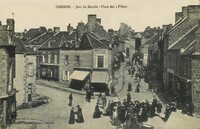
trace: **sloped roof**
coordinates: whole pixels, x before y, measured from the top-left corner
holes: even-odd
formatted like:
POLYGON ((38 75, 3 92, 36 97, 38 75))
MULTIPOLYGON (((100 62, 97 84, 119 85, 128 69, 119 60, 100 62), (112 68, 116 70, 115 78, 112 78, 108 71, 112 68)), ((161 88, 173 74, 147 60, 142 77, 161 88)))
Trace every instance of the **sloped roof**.
POLYGON ((143 45, 149 45, 156 41, 157 40, 158 40, 159 35, 157 33, 153 35, 150 39, 146 41, 143 45))
POLYGON ((32 51, 34 50, 27 46, 28 47, 26 47, 21 40, 22 39, 16 38, 14 40, 16 46, 15 49, 15 53, 18 54, 36 54, 36 52, 32 51))
POLYGON ((184 17, 186 18, 182 18, 177 21, 174 25, 166 34, 168 34, 172 32, 174 30, 185 21, 188 17, 184 17))
POLYGON ((149 29, 145 29, 145 31, 141 33, 140 34, 146 39, 148 39, 152 37, 155 33, 157 33, 155 29, 153 28, 147 28, 149 29))
POLYGON ((52 37, 54 32, 47 32, 43 34, 42 34, 34 39, 28 42, 28 45, 41 45, 51 38, 52 37))
POLYGON ((178 42, 173 43, 175 44, 171 46, 168 50, 178 50, 182 48, 185 48, 195 40, 195 33, 198 28, 198 26, 196 26, 194 27, 184 35, 178 40, 176 41, 178 42))
MULTIPOLYGON (((96 23, 95 26, 94 30, 91 32, 88 33, 93 33, 101 40, 106 40, 110 41, 111 39, 111 38, 107 31, 98 23, 96 23)), ((85 26, 86 29, 88 25, 88 22, 85 26)))
POLYGON ((184 55, 182 56, 187 55, 192 55, 195 51, 196 44, 196 40, 194 40, 190 45, 189 47, 185 49, 185 51, 180 55, 184 55))
MULTIPOLYGON (((28 44, 30 40, 31 40, 39 36, 44 33, 46 32, 44 31, 42 31, 41 28, 33 28, 29 29, 25 34, 24 32, 23 39, 25 39, 25 44, 28 44)), ((45 28, 44 27, 44 29, 45 29, 45 28)))
POLYGON ((40 48, 40 49, 43 48, 53 48, 68 47, 73 47, 75 43, 76 37, 74 36, 76 36, 75 32, 74 32, 70 34, 71 33, 64 31, 60 31, 62 32, 59 32, 55 34, 43 44, 40 48), (49 46, 49 42, 52 42, 51 46, 49 46))
POLYGON ((103 41, 101 41, 97 38, 98 37, 91 33, 86 32, 88 33, 86 33, 82 36, 79 48, 79 49, 83 50, 81 49, 95 49, 99 48, 104 49, 109 49, 109 47, 107 43, 103 41))

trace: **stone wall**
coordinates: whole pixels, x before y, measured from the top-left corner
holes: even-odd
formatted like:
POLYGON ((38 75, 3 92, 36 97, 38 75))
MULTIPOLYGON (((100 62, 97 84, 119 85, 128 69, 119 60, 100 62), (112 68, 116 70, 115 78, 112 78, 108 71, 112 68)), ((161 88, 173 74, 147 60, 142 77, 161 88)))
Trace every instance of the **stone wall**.
POLYGON ((5 96, 7 93, 8 89, 7 85, 8 79, 8 58, 9 60, 8 54, 6 49, 2 48, 0 48, 0 61, 1 59, 0 68, 0 96, 5 96))
POLYGON ((195 108, 195 112, 199 114, 200 114, 200 64, 199 66, 200 62, 200 56, 195 56, 194 58, 193 56, 192 65, 192 95, 193 101, 195 108))

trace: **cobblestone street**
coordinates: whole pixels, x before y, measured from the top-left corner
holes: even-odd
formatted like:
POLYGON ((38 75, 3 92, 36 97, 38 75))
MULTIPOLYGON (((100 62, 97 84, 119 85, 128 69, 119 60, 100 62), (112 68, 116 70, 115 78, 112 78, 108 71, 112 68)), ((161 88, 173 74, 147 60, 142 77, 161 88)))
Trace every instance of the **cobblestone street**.
MULTIPOLYGON (((37 128, 39 129, 44 128, 48 128, 52 129, 59 128, 66 129, 64 128, 71 129, 82 128, 86 129, 93 128, 95 125, 95 128, 99 129, 103 129, 104 128, 108 129, 117 128, 114 126, 112 126, 110 118, 107 116, 102 116, 101 118, 97 119, 93 119, 92 117, 95 107, 97 99, 91 99, 93 100, 89 103, 85 101, 85 95, 80 94, 76 93, 73 94, 74 99, 73 104, 74 107, 79 104, 82 108, 85 121, 83 124, 78 124, 70 125, 68 124, 70 109, 72 108, 68 106, 68 97, 70 92, 59 90, 53 88, 40 85, 37 85, 37 92, 46 96, 50 97, 51 101, 51 102, 45 105, 35 108, 18 110, 18 115, 17 119, 16 124, 12 125, 13 129, 19 128, 20 129, 23 127, 30 128, 37 128)), ((142 85, 141 92, 139 93, 134 92, 135 85, 135 81, 132 76, 131 78, 128 74, 126 68, 124 71, 124 75, 125 83, 124 88, 122 84, 123 69, 125 64, 121 64, 123 65, 119 71, 118 77, 119 76, 117 84, 115 86, 117 91, 119 91, 118 96, 121 101, 126 98, 127 91, 127 85, 129 81, 133 84, 133 89, 131 93, 133 101, 134 100, 147 100, 151 101, 153 98, 153 93, 146 90, 147 88, 147 84, 145 84, 142 80, 141 85, 142 85)), ((148 124, 152 124, 153 125, 156 123, 157 128, 155 129, 161 129, 164 125, 165 124, 159 117, 155 117, 155 118, 149 120, 148 124), (158 120, 160 124, 158 124, 158 120)), ((108 97, 108 99, 114 99, 114 97, 108 97)))

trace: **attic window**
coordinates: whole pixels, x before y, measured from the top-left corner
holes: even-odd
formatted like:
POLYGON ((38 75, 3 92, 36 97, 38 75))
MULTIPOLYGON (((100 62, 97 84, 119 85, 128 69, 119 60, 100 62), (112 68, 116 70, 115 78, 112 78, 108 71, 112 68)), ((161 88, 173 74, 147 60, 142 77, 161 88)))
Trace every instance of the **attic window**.
POLYGON ((56 41, 55 40, 51 40, 50 42, 49 40, 48 47, 52 47, 52 46, 56 41))

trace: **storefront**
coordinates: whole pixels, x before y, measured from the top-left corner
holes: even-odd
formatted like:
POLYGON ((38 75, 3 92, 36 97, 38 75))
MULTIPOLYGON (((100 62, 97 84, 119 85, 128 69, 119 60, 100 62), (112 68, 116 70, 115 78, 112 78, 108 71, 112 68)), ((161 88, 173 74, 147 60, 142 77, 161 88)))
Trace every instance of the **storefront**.
POLYGON ((108 90, 108 72, 106 71, 93 71, 92 73, 91 80, 91 84, 89 85, 93 86, 95 92, 96 91, 103 92, 107 90, 108 90))
POLYGON ((69 77, 71 80, 70 86, 69 87, 74 89, 81 90, 87 85, 85 84, 90 82, 88 82, 89 80, 89 73, 91 72, 88 71, 76 70, 75 69, 69 77))
POLYGON ((54 81, 58 81, 59 79, 59 66, 53 66, 41 65, 40 68, 40 75, 41 79, 50 80, 54 81))
POLYGON ((188 103, 192 102, 192 93, 191 80, 181 77, 179 78, 180 88, 179 94, 180 92, 180 97, 182 101, 183 105, 184 103, 188 103))

